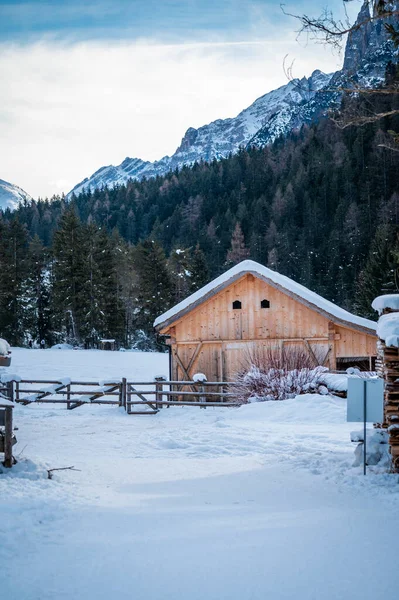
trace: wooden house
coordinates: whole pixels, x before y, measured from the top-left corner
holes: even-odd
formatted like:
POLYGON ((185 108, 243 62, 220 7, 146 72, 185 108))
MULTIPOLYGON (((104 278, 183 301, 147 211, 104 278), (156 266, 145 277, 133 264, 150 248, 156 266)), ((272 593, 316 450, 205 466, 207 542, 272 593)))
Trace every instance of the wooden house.
POLYGON ((195 373, 202 371, 210 381, 233 380, 236 373, 246 365, 248 350, 268 345, 299 344, 313 357, 316 365, 317 359, 331 369, 344 368, 362 362, 367 368, 372 366, 376 353, 376 323, 352 314, 290 279, 251 260, 246 260, 235 266, 157 318, 154 325, 157 332, 166 337, 171 350, 171 377, 175 380, 191 380, 195 373))

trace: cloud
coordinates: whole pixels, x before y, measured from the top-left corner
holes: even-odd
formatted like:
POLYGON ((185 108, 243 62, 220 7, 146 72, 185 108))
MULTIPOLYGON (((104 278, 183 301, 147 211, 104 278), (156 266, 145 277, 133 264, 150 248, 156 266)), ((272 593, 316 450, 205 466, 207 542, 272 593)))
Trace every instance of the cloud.
POLYGON ((0 80, 2 84, 2 100, 0 108, 0 177, 21 186, 34 197, 69 191, 74 185, 103 165, 118 164, 127 156, 153 160, 174 152, 188 126, 198 127, 218 118, 234 116, 261 95, 287 82, 281 65, 286 54, 297 58, 296 76, 309 75, 315 67, 329 72, 338 68, 337 59, 327 49, 301 48, 295 42, 295 35, 290 31, 280 36, 281 41, 218 42, 168 45, 146 40, 131 42, 96 41, 75 43, 43 42, 28 45, 4 44, 0 46, 0 80))

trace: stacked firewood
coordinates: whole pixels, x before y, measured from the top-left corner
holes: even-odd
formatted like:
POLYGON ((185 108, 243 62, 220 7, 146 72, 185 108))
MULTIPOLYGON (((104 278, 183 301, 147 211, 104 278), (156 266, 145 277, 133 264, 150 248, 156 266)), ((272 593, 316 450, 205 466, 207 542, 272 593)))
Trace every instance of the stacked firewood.
POLYGON ((383 427, 388 428, 390 452, 392 456, 392 464, 394 472, 399 472, 399 348, 393 347, 387 347, 383 341, 379 340, 377 346, 377 356, 376 369, 379 376, 383 377, 385 381, 384 392, 384 420, 383 427))

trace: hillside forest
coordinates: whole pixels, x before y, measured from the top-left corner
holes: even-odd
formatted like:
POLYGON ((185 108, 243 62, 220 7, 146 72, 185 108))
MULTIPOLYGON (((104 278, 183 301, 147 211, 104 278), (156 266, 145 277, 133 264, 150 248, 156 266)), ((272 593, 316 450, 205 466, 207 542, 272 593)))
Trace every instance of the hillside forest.
MULTIPOLYGON (((69 200, 59 197, 26 203, 13 212, 8 210, 0 214, 0 335, 16 346, 44 339, 48 345, 63 342, 93 347, 100 338, 115 338, 121 346, 150 350, 161 346, 152 329, 154 318, 228 268, 246 258, 251 258, 297 281, 344 308, 374 319, 370 303, 377 294, 399 291, 399 152, 386 147, 387 132, 399 130, 399 117, 387 117, 374 123, 341 129, 331 120, 326 118, 264 148, 248 148, 220 161, 202 162, 164 176, 140 181, 131 181, 125 186, 86 192, 69 200)), ((366 99, 378 111, 399 103, 397 96, 377 95, 366 99)))

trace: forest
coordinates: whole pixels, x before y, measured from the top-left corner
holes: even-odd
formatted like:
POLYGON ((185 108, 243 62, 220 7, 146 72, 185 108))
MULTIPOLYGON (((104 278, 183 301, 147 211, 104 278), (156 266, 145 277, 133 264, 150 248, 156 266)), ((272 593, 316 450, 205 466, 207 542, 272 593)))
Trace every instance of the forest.
MULTIPOLYGON (((294 279, 344 308, 374 319, 371 301, 377 294, 398 291, 399 279, 399 153, 387 147, 386 140, 399 126, 399 117, 388 117, 373 123, 341 129, 330 119, 326 118, 264 148, 247 148, 223 160, 198 163, 162 177, 130 182, 125 186, 86 192, 69 200, 59 197, 26 203, 13 212, 7 210, 0 215, 0 335, 19 345, 43 338, 47 344, 65 342, 93 347, 101 337, 115 338, 121 346, 148 349, 160 347, 151 327, 154 318, 228 268, 246 258, 251 258, 294 279)), ((398 103, 396 97, 375 95, 366 99, 378 110, 398 103)))

